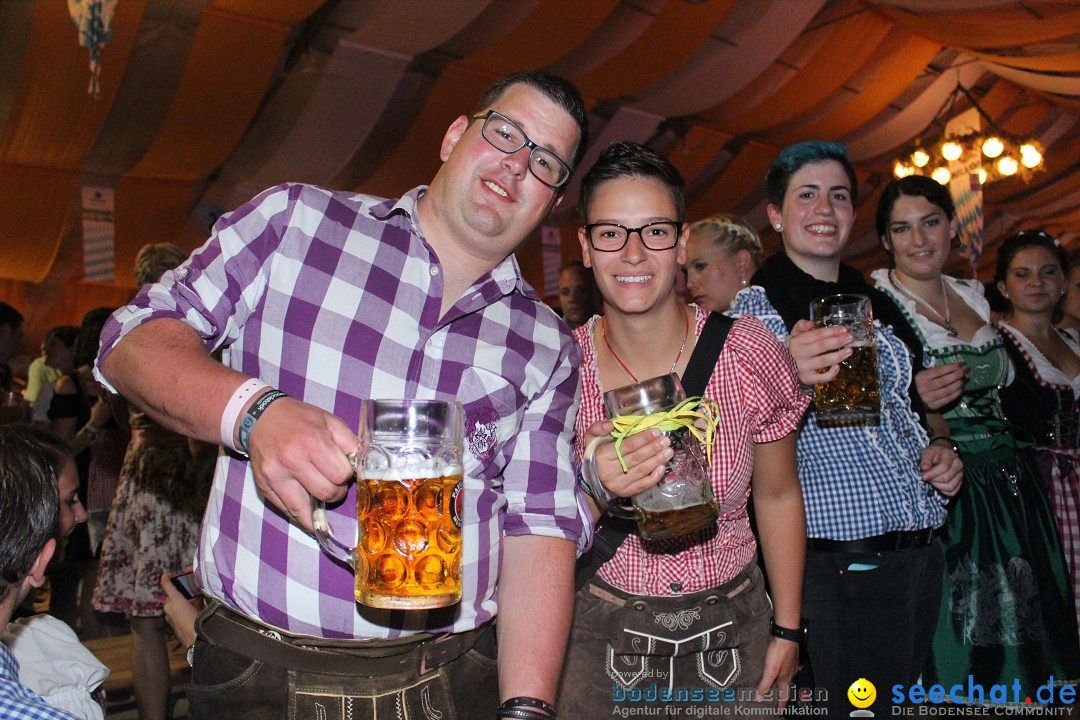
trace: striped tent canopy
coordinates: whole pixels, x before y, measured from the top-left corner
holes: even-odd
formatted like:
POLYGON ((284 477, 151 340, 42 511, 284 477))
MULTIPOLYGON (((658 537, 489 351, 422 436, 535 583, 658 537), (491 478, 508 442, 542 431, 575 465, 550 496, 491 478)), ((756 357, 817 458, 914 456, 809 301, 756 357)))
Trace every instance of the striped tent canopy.
MULTIPOLYGON (((585 164, 614 139, 634 139, 665 153, 687 177, 690 220, 723 210, 743 215, 762 232, 767 251, 779 245, 766 220, 762 175, 779 148, 796 140, 827 139, 846 143, 858 165, 860 192, 855 234, 847 249, 848 261, 868 271, 887 262, 872 231, 874 208, 898 150, 935 127, 944 103, 963 84, 997 125, 1012 133, 1033 135, 1046 147, 1046 168, 1027 181, 1008 179, 986 186, 983 199, 985 245, 976 271, 982 279, 992 274, 995 242, 1021 227, 1045 227, 1071 249, 1080 245, 1080 7, 1072 0, 323 0, 123 0, 99 3, 112 13, 108 37, 97 37, 98 97, 88 94, 88 48, 65 3, 5 0, 0 3, 0 216, 6 219, 0 251, 0 298, 25 310, 31 343, 51 324, 77 321, 87 308, 121 303, 130 295, 134 254, 146 242, 174 242, 191 249, 203 242, 215 217, 281 181, 303 181, 392 197, 431 178, 437 167, 439 142, 447 126, 473 105, 493 78, 516 69, 541 67, 573 78, 588 99, 593 140, 585 164)), ((539 231, 518 253, 528 278, 538 289, 550 285, 550 253, 577 254, 574 184, 544 234, 539 231)), ((971 274, 965 258, 956 258, 955 274, 971 274)), ((972 107, 960 96, 955 113, 972 107)))

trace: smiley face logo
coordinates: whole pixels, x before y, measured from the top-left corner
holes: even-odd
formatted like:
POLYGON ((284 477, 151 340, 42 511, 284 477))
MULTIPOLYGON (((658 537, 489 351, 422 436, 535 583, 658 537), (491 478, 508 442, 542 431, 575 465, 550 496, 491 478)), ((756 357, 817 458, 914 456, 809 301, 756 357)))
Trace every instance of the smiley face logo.
POLYGON ((876 698, 876 688, 872 683, 864 678, 860 678, 853 683, 849 688, 847 693, 849 700, 854 707, 864 709, 873 704, 876 698))

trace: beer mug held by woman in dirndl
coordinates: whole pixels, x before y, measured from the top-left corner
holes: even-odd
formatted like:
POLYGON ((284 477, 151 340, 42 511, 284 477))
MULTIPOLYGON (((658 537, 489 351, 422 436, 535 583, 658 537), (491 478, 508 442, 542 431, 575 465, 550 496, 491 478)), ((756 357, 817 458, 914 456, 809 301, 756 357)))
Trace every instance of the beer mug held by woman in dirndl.
POLYGON ((814 408, 815 418, 819 424, 877 424, 880 411, 876 348, 871 303, 868 297, 858 294, 837 294, 811 301, 810 317, 816 327, 841 325, 848 329, 854 339, 850 345, 852 354, 840 362, 840 371, 832 381, 815 386, 814 408))
POLYGON ((325 504, 318 503, 314 514, 316 537, 327 554, 352 566, 355 573, 355 597, 358 602, 372 607, 395 609, 429 609, 451 605, 461 600, 461 521, 463 469, 463 409, 459 402, 426 400, 364 400, 359 431, 360 445, 354 462, 357 478, 356 509, 357 544, 353 548, 338 541, 330 530, 325 504))

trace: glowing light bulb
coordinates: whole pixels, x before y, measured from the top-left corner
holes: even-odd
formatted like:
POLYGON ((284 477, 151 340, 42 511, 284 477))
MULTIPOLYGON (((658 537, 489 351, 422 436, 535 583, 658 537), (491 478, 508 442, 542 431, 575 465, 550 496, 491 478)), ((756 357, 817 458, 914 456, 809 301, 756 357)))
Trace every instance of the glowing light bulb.
POLYGON ((984 141, 982 145, 982 151, 985 156, 992 159, 1000 156, 1004 149, 1004 143, 997 136, 991 136, 984 141))
POLYGON ((932 179, 938 182, 939 184, 944 185, 948 184, 951 179, 951 174, 947 167, 941 166, 935 169, 931 174, 932 179))
POLYGON ((910 176, 914 174, 916 168, 901 162, 897 162, 894 167, 894 176, 898 179, 910 176))
POLYGON ((986 170, 980 167, 977 174, 978 176, 980 185, 985 185, 987 180, 987 174, 986 170))
POLYGON ((1020 161, 1023 166, 1030 169, 1034 168, 1041 164, 1043 157, 1041 152, 1033 145, 1029 143, 1021 145, 1020 149, 1021 157, 1020 161))
POLYGON ((911 156, 911 160, 915 167, 921 168, 926 166, 930 159, 929 153, 920 148, 914 151, 911 156))
POLYGON ((950 141, 943 144, 941 148, 941 153, 943 158, 949 161, 954 161, 959 159, 963 153, 963 147, 956 142, 950 141))
POLYGON ((1009 156, 1005 156, 998 160, 996 167, 998 171, 1001 175, 1006 177, 1014 175, 1018 170, 1019 165, 1013 157, 1009 156))

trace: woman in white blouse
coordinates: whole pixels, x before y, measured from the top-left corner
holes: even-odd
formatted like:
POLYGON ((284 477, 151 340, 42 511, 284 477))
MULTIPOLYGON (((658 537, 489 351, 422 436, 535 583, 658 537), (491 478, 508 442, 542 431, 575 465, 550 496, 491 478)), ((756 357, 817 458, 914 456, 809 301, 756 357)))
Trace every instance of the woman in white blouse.
POLYGON ((1066 253, 1057 241, 1042 231, 1028 230, 1009 237, 1002 243, 997 260, 997 279, 999 288, 1011 305, 1001 329, 1017 375, 1016 381, 1002 392, 1006 413, 1012 422, 1029 433, 1035 445, 1036 463, 1048 491, 1071 575, 1074 599, 1080 617, 1080 537, 1080 404, 1080 347, 1071 336, 1054 326, 1066 288, 1066 253))
POLYGON ((1052 513, 1031 456, 1005 416, 999 391, 1013 380, 1013 371, 1002 340, 989 321, 989 306, 978 281, 955 279, 942 274, 957 234, 957 217, 948 189, 927 177, 911 176, 887 185, 878 204, 877 231, 894 267, 872 273, 879 288, 893 296, 920 337, 934 372, 917 387, 931 410, 931 425, 945 422, 964 463, 964 485, 949 507, 949 515, 938 536, 946 555, 944 590, 930 656, 923 675, 925 684, 967 685, 969 675, 985 686, 1019 680, 1024 688, 1080 676, 1080 651, 1067 572, 1052 513), (1061 628, 1072 628, 1071 642, 1064 640, 1061 628))

